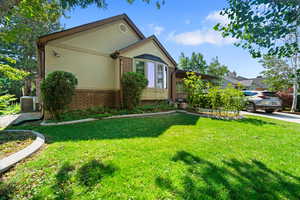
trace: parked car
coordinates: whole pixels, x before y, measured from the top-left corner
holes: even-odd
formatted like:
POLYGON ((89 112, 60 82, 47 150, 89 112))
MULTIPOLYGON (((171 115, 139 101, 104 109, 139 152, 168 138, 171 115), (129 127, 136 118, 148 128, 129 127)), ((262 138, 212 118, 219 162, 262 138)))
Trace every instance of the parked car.
POLYGON ((256 112, 256 110, 263 110, 267 113, 273 113, 273 112, 281 109, 282 107, 282 102, 280 98, 275 94, 277 93, 266 91, 244 91, 244 95, 245 95, 248 102, 246 109, 248 111, 252 112, 256 112))

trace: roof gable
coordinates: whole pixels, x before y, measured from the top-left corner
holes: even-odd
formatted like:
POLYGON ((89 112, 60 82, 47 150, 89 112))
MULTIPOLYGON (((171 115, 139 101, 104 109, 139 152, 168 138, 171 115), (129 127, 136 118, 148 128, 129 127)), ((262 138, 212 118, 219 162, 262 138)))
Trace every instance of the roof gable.
POLYGON ((45 44, 50 41, 58 39, 64 37, 72 35, 76 33, 82 32, 88 30, 102 26, 119 20, 123 19, 133 30, 141 40, 145 39, 145 37, 143 34, 131 20, 126 14, 123 14, 119 15, 101 20, 100 20, 86 24, 75 27, 61 31, 42 36, 37 40, 38 44, 45 44))
POLYGON ((156 36, 153 35, 149 37, 132 44, 126 47, 116 51, 113 55, 112 53, 112 57, 116 57, 118 55, 123 54, 134 49, 139 47, 145 44, 150 41, 153 41, 156 45, 161 51, 169 60, 176 68, 177 64, 176 62, 164 47, 159 41, 156 37, 156 36))

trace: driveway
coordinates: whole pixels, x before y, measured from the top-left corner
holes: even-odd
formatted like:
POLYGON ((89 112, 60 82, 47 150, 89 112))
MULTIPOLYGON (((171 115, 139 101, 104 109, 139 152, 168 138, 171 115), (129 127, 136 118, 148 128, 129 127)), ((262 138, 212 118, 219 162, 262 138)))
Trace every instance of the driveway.
POLYGON ((245 114, 250 115, 266 117, 274 119, 286 121, 291 122, 300 123, 300 115, 290 114, 283 113, 277 112, 272 113, 274 114, 270 114, 263 112, 259 112, 259 111, 255 113, 246 112, 242 112, 243 116, 245 114))

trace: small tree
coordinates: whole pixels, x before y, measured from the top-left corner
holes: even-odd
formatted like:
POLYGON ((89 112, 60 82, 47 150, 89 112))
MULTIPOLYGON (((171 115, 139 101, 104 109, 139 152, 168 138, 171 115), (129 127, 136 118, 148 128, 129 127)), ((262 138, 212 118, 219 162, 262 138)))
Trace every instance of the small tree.
POLYGON ((48 75, 46 79, 42 81, 41 87, 41 91, 42 95, 44 109, 50 113, 51 117, 56 118, 54 119, 59 119, 61 113, 66 110, 67 106, 67 105, 71 103, 73 94, 78 83, 78 81, 76 77, 71 73, 62 71, 54 71, 48 75))
POLYGON ((243 94, 243 92, 238 89, 236 89, 230 85, 229 86, 222 90, 221 91, 221 99, 223 107, 223 109, 226 113, 231 112, 233 112, 236 116, 239 115, 240 111, 245 107, 245 102, 246 104, 245 98, 243 94))
POLYGON ((146 87, 148 85, 148 81, 145 76, 139 73, 129 72, 128 72, 124 74, 121 81, 122 85, 123 95, 123 106, 128 109, 133 109, 138 105, 139 105, 142 93, 142 92, 146 87))
POLYGON ((194 107, 203 107, 201 108, 207 107, 208 102, 207 101, 206 95, 207 85, 201 78, 200 76, 196 75, 196 73, 192 72, 187 72, 187 76, 188 77, 184 78, 184 85, 187 92, 187 100, 190 105, 194 107))
MULTIPOLYGON (((16 100, 15 95, 8 94, 8 92, 5 88, 6 84, 6 80, 11 81, 20 81, 30 74, 22 70, 16 69, 6 64, 2 64, 0 61, 0 114, 4 112, 9 106, 12 102, 16 100)), ((3 57, 0 54, 0 59, 5 60, 11 64, 13 64, 15 61, 9 58, 3 57)))
POLYGON ((285 59, 280 59, 273 56, 264 56, 259 62, 261 63, 265 70, 261 72, 261 74, 265 79, 264 83, 265 82, 270 90, 273 91, 285 91, 292 87, 293 83, 293 71, 286 61, 285 59))
POLYGON ((222 101, 221 100, 221 91, 220 87, 212 87, 210 88, 209 88, 207 97, 211 108, 212 108, 213 111, 217 111, 220 115, 221 109, 221 108, 223 105, 222 101))

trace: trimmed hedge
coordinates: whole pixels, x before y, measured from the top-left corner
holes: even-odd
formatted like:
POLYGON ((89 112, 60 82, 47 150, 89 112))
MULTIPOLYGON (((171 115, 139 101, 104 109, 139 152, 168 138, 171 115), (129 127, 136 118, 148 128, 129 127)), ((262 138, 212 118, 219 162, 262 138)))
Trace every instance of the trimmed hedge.
POLYGON ((42 81, 41 86, 41 90, 43 102, 44 109, 50 113, 51 117, 51 118, 58 119, 60 118, 60 114, 64 112, 69 104, 70 104, 72 100, 72 96, 74 95, 75 89, 78 83, 78 81, 76 77, 71 73, 62 71, 54 71, 47 76, 45 80, 42 81))
POLYGON ((148 81, 145 76, 139 73, 131 72, 126 72, 128 73, 124 73, 124 74, 121 81, 122 85, 123 95, 123 107, 127 109, 131 110, 135 108, 139 105, 143 89, 145 89, 148 84, 148 81))

